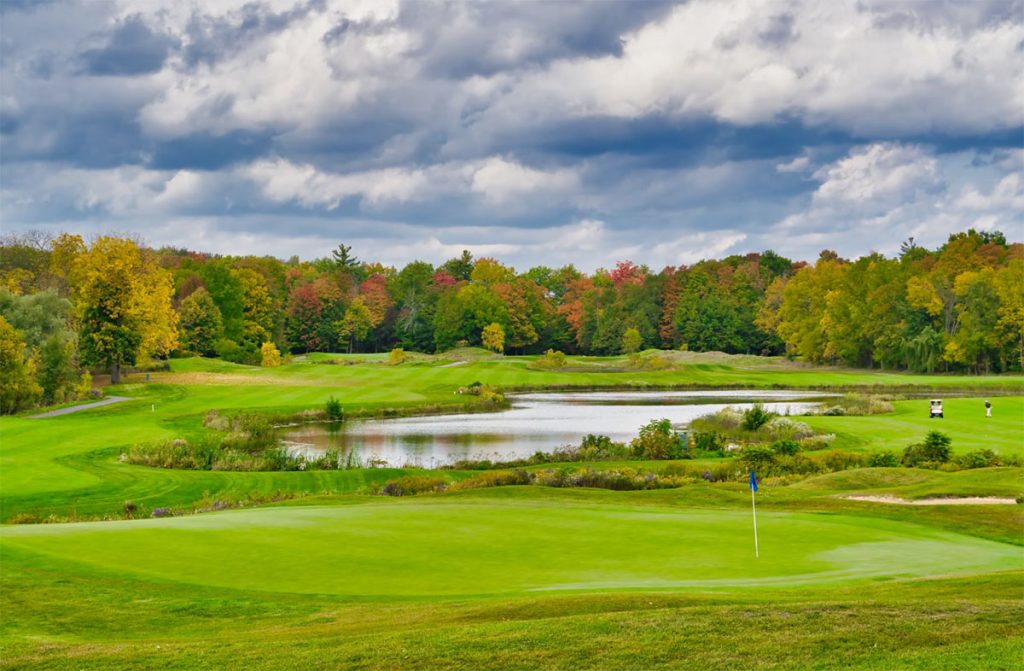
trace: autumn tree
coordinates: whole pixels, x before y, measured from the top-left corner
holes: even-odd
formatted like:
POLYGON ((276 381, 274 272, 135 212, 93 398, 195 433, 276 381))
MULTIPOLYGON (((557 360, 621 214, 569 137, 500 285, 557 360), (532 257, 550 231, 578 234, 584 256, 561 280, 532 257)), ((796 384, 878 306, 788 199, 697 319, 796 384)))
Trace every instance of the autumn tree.
POLYGON ((60 296, 67 297, 72 289, 71 280, 74 267, 78 257, 85 253, 86 247, 81 236, 76 234, 62 233, 52 240, 50 244, 50 272, 57 282, 57 289, 60 296))
POLYGON ((1005 359, 1008 363, 1004 367, 1010 369, 1009 362, 1013 362, 1013 368, 1020 370, 1024 369, 1024 259, 1013 259, 1003 268, 998 271, 994 279, 994 287, 999 300, 998 317, 995 327, 996 335, 1005 359))
POLYGON ((373 321, 373 315, 361 297, 357 297, 349 305, 342 319, 336 323, 336 328, 340 338, 348 341, 348 353, 352 352, 356 342, 364 340, 372 327, 373 321))
POLYGON ((203 288, 199 288, 183 300, 179 308, 180 319, 179 324, 181 345, 184 350, 205 356, 213 356, 215 349, 215 344, 222 334, 222 324, 220 312, 209 293, 203 288))
POLYGON ((316 290, 311 284, 303 284, 292 289, 288 299, 288 312, 286 325, 288 340, 292 347, 306 352, 319 350, 321 344, 320 333, 320 327, 323 308, 316 290))
POLYGON ((253 340, 260 343, 267 341, 274 335, 276 320, 276 308, 265 278, 262 274, 250 268, 242 268, 234 271, 242 290, 243 339, 253 340))
POLYGON ((0 315, 0 414, 12 414, 34 405, 42 394, 42 390, 36 381, 35 363, 26 354, 25 342, 21 336, 5 318, 0 315))
POLYGON ((81 324, 79 347, 85 365, 101 365, 110 369, 113 384, 119 383, 122 366, 134 364, 140 357, 164 356, 178 345, 177 325, 178 317, 171 304, 173 288, 170 273, 159 267, 130 240, 105 236, 97 239, 88 250, 77 258, 73 273, 81 324))
POLYGON ((492 323, 483 328, 481 335, 481 339, 483 346, 487 349, 500 354, 504 351, 505 333, 501 325, 497 323, 492 323))

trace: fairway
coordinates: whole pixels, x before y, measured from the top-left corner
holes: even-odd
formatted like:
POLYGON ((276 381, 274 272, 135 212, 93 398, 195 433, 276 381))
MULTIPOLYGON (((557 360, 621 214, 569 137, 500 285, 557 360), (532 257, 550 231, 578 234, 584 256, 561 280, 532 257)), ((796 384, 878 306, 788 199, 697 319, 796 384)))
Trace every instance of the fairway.
POLYGON ((765 513, 759 521, 762 557, 754 559, 750 514, 729 511, 660 509, 655 507, 531 500, 502 500, 489 496, 427 499, 333 507, 274 508, 160 520, 3 528, 3 547, 32 551, 138 576, 223 588, 374 598, 513 596, 534 592, 618 590, 691 590, 808 585, 843 581, 951 575, 1022 568, 1021 548, 896 522, 799 513, 765 513))

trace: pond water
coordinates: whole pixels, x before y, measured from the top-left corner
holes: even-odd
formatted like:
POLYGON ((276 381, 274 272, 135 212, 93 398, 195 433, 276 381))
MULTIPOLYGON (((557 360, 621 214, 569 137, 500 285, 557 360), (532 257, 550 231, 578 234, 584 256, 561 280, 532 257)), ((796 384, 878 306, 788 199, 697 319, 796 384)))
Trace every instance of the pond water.
POLYGON ((783 414, 801 414, 828 395, 809 392, 775 391, 717 391, 602 392, 536 393, 510 396, 513 408, 500 412, 375 420, 357 420, 338 425, 309 425, 287 430, 283 437, 293 453, 314 457, 328 450, 352 455, 363 465, 375 460, 382 465, 435 467, 463 459, 486 459, 502 461, 527 457, 538 451, 549 452, 561 446, 578 444, 585 434, 607 435, 615 441, 626 442, 635 437, 641 427, 654 419, 669 418, 676 426, 728 406, 745 409, 760 401, 766 409, 783 414))

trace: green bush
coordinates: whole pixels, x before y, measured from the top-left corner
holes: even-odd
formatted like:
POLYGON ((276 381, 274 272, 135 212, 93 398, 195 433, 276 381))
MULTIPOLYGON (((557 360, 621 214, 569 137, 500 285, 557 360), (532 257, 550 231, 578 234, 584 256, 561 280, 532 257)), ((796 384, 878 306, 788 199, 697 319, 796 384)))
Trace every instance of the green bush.
POLYGON ((694 450, 698 452, 713 452, 722 453, 726 445, 725 437, 721 434, 715 431, 702 431, 692 433, 692 445, 694 450))
POLYGON ((755 445, 751 445, 743 448, 740 453, 739 458, 742 464, 749 469, 760 470, 764 470, 769 466, 774 463, 776 454, 773 448, 755 445))
POLYGON ((754 406, 744 412, 741 424, 741 428, 746 431, 756 431, 771 420, 775 415, 765 410, 760 403, 756 403, 754 406))
POLYGON ((800 450, 800 444, 793 440, 785 439, 774 442, 771 447, 773 451, 776 455, 782 455, 791 456, 797 454, 800 450))
POLYGON ((931 467, 949 462, 951 455, 951 439, 946 435, 934 430, 927 434, 923 443, 913 444, 905 448, 902 457, 903 465, 909 467, 931 467))
POLYGON ((672 427, 671 420, 664 419, 654 420, 640 429, 640 433, 630 444, 633 454, 638 458, 656 460, 685 458, 689 456, 685 447, 683 439, 672 427))
POLYGON ((261 358, 259 350, 255 348, 245 347, 234 341, 226 338, 220 338, 215 343, 214 348, 217 356, 224 360, 229 362, 250 365, 259 365, 261 358))
POLYGON ((900 457, 896 454, 892 452, 880 452, 871 455, 868 459, 868 466, 874 468, 885 467, 889 468, 893 467, 897 467, 901 465, 900 457))
POLYGON ((957 458, 957 463, 961 468, 968 469, 983 468, 1003 465, 1002 461, 998 454, 989 448, 969 452, 957 458))
POLYGON ((343 420, 343 410, 341 402, 332 395, 325 403, 325 410, 327 418, 332 421, 343 420))

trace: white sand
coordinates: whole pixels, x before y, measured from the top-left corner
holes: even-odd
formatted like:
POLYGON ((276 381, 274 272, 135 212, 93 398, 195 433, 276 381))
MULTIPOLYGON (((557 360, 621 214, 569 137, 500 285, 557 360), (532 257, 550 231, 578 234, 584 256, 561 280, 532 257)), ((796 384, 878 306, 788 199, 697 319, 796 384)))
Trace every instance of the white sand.
POLYGON ((995 504, 1010 505, 1016 504, 1016 499, 1008 497, 968 497, 930 498, 909 500, 887 495, 851 495, 840 498, 851 500, 904 505, 991 505, 995 504))

